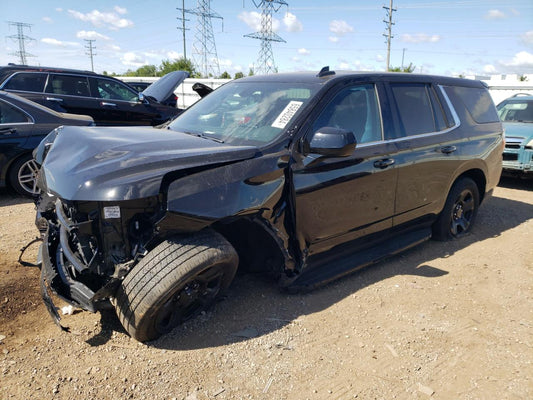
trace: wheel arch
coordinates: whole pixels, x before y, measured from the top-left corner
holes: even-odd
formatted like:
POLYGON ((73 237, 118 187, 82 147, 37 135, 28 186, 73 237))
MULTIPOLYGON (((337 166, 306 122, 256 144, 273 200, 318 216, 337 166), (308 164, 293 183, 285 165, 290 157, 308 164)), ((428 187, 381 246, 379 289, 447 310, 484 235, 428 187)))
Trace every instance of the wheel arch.
POLYGON ((485 196, 487 181, 485 174, 481 169, 477 168, 472 168, 462 173, 456 177, 452 184, 452 186, 459 180, 464 177, 469 178, 475 182, 478 188, 479 196, 479 203, 481 204, 485 196))

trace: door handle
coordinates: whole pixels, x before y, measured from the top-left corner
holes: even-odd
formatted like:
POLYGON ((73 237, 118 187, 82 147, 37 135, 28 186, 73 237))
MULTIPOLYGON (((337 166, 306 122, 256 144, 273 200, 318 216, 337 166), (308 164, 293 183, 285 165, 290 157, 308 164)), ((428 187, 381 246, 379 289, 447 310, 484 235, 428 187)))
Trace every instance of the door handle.
POLYGON ((59 98, 51 97, 46 97, 47 102, 48 101, 63 102, 63 99, 59 98))
POLYGON ((108 106, 114 107, 118 106, 114 103, 106 102, 101 102, 101 104, 100 102, 101 106, 108 106))
POLYGON ((384 169, 394 164, 395 163, 394 159, 381 159, 383 160, 378 160, 374 162, 374 167, 382 169, 384 169))
POLYGON ((0 134, 5 135, 9 135, 15 133, 16 133, 16 129, 7 127, 9 128, 0 128, 0 134))
POLYGON ((445 154, 450 154, 456 151, 457 149, 457 147, 452 145, 448 146, 445 146, 440 148, 440 151, 445 154))

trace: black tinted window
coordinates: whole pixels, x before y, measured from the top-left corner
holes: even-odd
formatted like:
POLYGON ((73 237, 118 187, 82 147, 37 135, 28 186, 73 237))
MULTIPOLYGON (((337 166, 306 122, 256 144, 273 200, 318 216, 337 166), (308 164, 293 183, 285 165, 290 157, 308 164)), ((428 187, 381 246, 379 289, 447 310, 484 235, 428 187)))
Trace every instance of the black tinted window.
POLYGON ((382 139, 381 119, 378 110, 379 110, 374 85, 358 85, 341 90, 329 103, 320 114, 313 126, 313 131, 316 131, 323 127, 332 127, 341 128, 353 132, 358 143, 365 143, 383 140, 382 139))
POLYGON ((43 92, 43 91, 47 76, 47 74, 43 73, 17 73, 9 79, 3 87, 3 89, 10 90, 15 90, 37 92, 43 92))
POLYGON ((87 78, 82 76, 64 75, 58 75, 52 74, 48 82, 46 89, 46 93, 62 94, 66 95, 83 96, 87 97, 90 96, 87 78))
POLYGON ((108 99, 130 101, 137 101, 138 99, 137 93, 132 89, 123 84, 107 79, 100 79, 96 79, 96 88, 97 92, 95 97, 98 97, 104 99, 108 99))
POLYGON ((455 87, 447 87, 446 90, 454 93, 464 105, 474 120, 478 123, 498 122, 499 118, 495 107, 491 97, 486 89, 454 86, 455 87))
POLYGON ((433 132, 437 131, 435 123, 433 108, 429 96, 428 85, 424 84, 415 84, 411 83, 407 84, 393 83, 391 87, 397 106, 399 114, 399 118, 403 127, 403 136, 408 136, 433 132))
POLYGON ((0 100, 0 124, 24 123, 29 121, 28 117, 21 111, 17 109, 9 104, 5 102, 0 100))

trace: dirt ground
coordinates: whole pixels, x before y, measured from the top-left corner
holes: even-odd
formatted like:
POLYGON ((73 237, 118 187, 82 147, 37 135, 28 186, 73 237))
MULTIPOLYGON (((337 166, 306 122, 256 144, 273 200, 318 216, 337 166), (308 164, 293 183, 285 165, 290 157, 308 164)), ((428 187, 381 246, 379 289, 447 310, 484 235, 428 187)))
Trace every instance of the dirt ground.
MULTIPOLYGON (((290 295, 279 292, 275 284, 258 275, 241 275, 236 278, 226 298, 209 311, 154 342, 142 344, 130 339, 111 312, 104 315, 81 312, 63 317, 63 323, 71 328, 71 333, 62 332, 53 323, 40 299, 38 283, 39 269, 18 265, 19 249, 36 236, 33 204, 4 190, 0 192, 0 399, 320 399, 533 399, 533 182, 505 179, 482 207, 473 234, 461 240, 445 243, 430 241, 414 249, 305 295, 290 295)), ((26 260, 34 261, 37 250, 35 245, 25 253, 26 260)))

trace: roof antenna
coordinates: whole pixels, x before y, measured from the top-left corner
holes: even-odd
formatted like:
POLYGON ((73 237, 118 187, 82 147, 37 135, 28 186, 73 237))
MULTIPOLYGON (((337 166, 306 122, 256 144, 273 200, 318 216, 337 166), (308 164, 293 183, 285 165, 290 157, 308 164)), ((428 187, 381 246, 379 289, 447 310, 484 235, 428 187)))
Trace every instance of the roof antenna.
POLYGON ((329 66, 324 66, 316 76, 319 77, 323 77, 331 75, 335 75, 335 71, 331 71, 329 70, 329 66))

